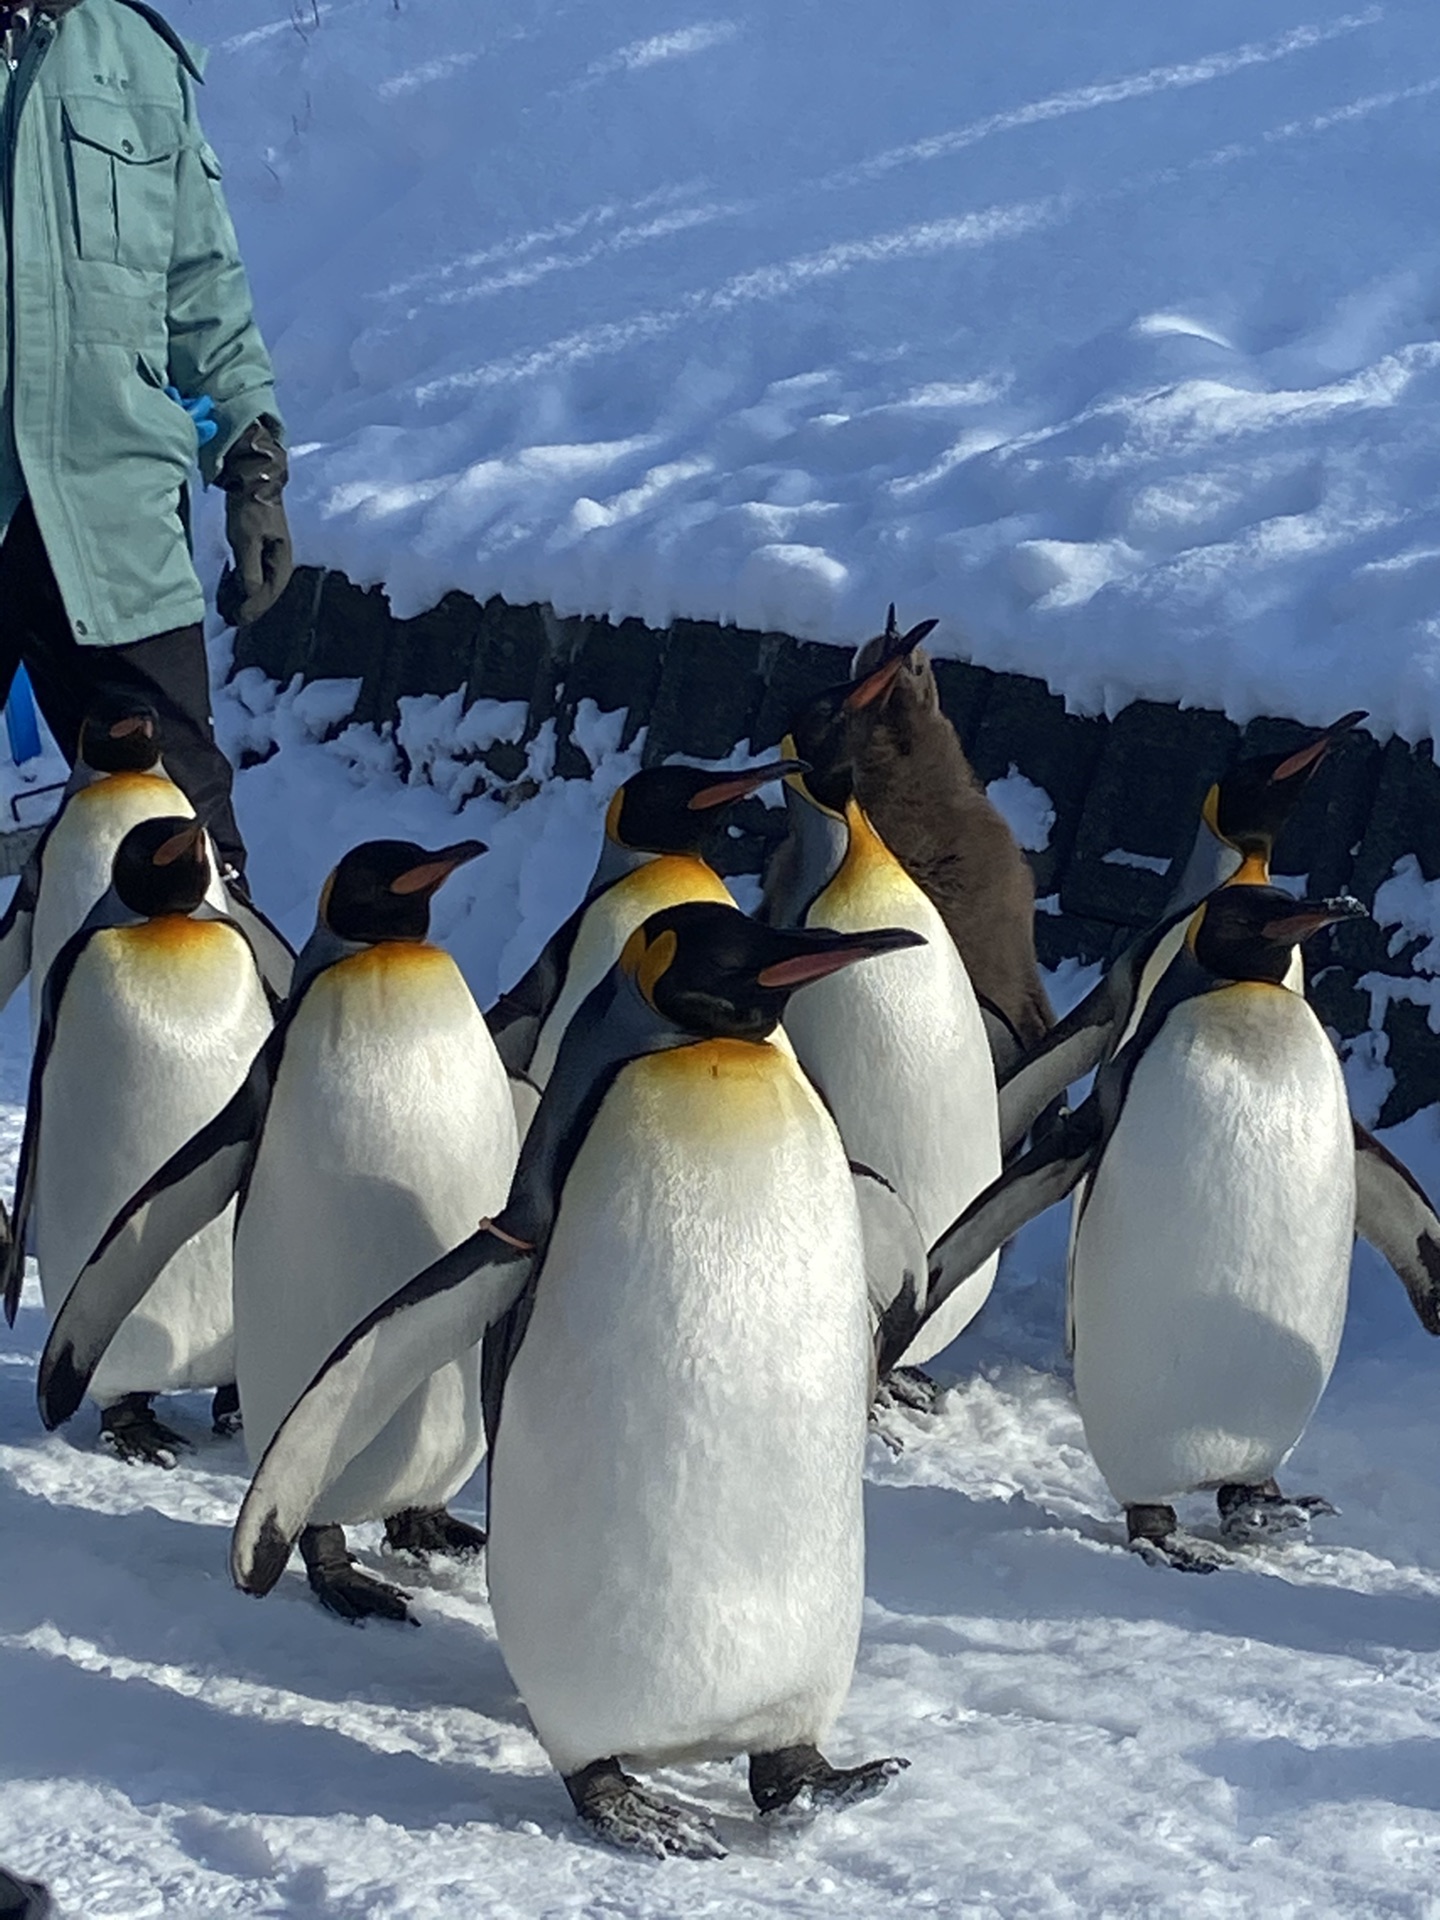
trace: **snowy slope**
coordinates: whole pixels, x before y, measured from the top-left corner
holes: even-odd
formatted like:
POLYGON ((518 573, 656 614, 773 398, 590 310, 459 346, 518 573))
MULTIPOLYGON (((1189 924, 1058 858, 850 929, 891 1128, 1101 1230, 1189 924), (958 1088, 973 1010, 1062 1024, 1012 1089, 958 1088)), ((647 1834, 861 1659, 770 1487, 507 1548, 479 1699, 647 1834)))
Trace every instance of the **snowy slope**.
MULTIPOLYGON (((884 1799, 797 1832, 756 1826, 739 1769, 687 1769, 668 1783, 716 1813, 732 1857, 707 1866, 625 1860, 585 1843, 526 1723, 500 1660, 478 1570, 416 1580, 422 1629, 348 1629, 318 1612, 295 1573, 263 1604, 240 1598, 225 1576, 227 1532, 246 1479, 242 1444, 209 1439, 200 1398, 176 1403, 198 1449, 175 1473, 125 1468, 93 1452, 93 1414, 56 1437, 39 1432, 32 1385, 44 1323, 33 1284, 0 1367, 0 1858, 51 1876, 76 1920, 256 1914, 324 1920, 795 1920, 873 1920, 873 1916, 1357 1916, 1435 1920, 1440 1847, 1440 1493, 1435 1467, 1440 1367, 1395 1281, 1361 1250, 1350 1326, 1336 1379, 1289 1472, 1296 1490, 1325 1490, 1343 1510, 1307 1548, 1260 1554, 1205 1581, 1148 1569, 1122 1549, 1120 1521, 1086 1454, 1061 1360, 1062 1218, 1039 1221, 1012 1254, 982 1326, 947 1356, 957 1386, 935 1418, 898 1417, 870 1450, 868 1604, 859 1673, 832 1747, 842 1761, 898 1750, 914 1764, 884 1799)), ((265 897, 299 937, 321 877, 343 846, 372 832, 412 834, 434 845, 474 832, 493 850, 442 893, 437 921, 481 993, 514 970, 584 883, 606 794, 632 762, 605 750, 606 725, 588 716, 597 780, 551 783, 515 813, 479 800, 457 820, 433 786, 400 787, 373 735, 313 738, 344 715, 345 690, 331 684, 275 701, 250 677, 220 716, 229 741, 278 739, 282 751, 240 777, 239 807, 265 897)), ((0 1141, 8 1180, 23 1101, 25 1021, 19 1001, 0 1020, 0 1141)), ((1440 1189, 1440 1125, 1433 1110, 1397 1131, 1392 1142, 1440 1189)), ((424 702, 406 714, 444 777, 446 727, 424 702)), ((355 1530, 371 1562, 406 1580, 371 1528, 355 1530)), ((1063 1005, 1091 978, 1073 966, 1056 986, 1063 1005)), ((479 1517, 482 1479, 456 1505, 479 1517)))
POLYGON ((872 632, 886 600, 944 619, 943 646, 1043 676, 1087 711, 1141 694, 1322 722, 1355 705, 1413 740, 1438 730, 1440 278, 1432 206, 1440 139, 1440 11, 1431 0, 1209 0, 1205 6, 1153 6, 1141 0, 787 0, 519 0, 501 9, 440 0, 170 0, 181 28, 215 47, 205 105, 275 351, 297 456, 292 505, 304 555, 388 586, 404 614, 457 587, 593 613, 712 617, 852 642, 872 632))

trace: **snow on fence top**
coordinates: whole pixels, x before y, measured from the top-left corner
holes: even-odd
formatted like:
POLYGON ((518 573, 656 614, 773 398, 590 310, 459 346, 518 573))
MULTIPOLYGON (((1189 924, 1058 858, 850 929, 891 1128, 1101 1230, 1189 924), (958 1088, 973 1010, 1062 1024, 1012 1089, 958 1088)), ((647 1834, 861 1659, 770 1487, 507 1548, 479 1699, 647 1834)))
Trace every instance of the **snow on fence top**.
POLYGON ((941 648, 1044 677, 1082 712, 1113 711, 1136 696, 1321 722, 1363 705, 1380 733, 1433 738, 1440 718, 1440 283, 1431 207, 1440 149, 1440 11, 1431 0, 1230 0, 1163 9, 1128 0, 972 0, 962 8, 873 0, 734 6, 723 0, 521 0, 497 10, 465 0, 171 0, 181 29, 215 45, 204 102, 279 368, 295 454, 294 513, 302 554, 387 588, 402 615, 455 589, 664 624, 681 614, 837 641, 863 638, 893 597, 906 617, 942 615, 941 648))

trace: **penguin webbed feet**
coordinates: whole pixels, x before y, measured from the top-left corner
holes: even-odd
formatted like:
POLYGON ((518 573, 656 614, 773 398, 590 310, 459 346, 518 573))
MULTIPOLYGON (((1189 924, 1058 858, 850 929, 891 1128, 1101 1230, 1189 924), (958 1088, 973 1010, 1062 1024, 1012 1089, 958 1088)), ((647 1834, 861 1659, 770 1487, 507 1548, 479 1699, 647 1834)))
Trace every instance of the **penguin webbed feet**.
POLYGON ((408 1508, 387 1518, 384 1523, 387 1546, 394 1552, 411 1555, 422 1561, 436 1555, 458 1559, 475 1558, 484 1550, 487 1537, 484 1530, 460 1519, 442 1507, 408 1508))
POLYGON ((1307 1532, 1314 1517, 1338 1514, 1337 1507, 1320 1495, 1286 1496, 1274 1479, 1255 1485, 1228 1483, 1216 1490, 1222 1539, 1234 1544, 1276 1543, 1307 1532))
POLYGON ((154 1413, 151 1394, 131 1393, 101 1410, 100 1445, 126 1464, 150 1464, 169 1471, 175 1469, 180 1451, 192 1449, 190 1441, 161 1422, 154 1413))
POLYGON ((239 1434, 243 1429, 238 1384, 231 1382, 217 1387, 212 1398, 211 1411, 212 1432, 219 1438, 228 1438, 239 1434))
POLYGON ((1127 1546, 1150 1566, 1197 1574, 1209 1574, 1230 1563, 1223 1551, 1211 1543, 1182 1532, 1174 1509, 1166 1505, 1130 1505, 1126 1507, 1127 1546))
POLYGON ((928 1414, 935 1413, 946 1388, 917 1366, 895 1366, 880 1383, 875 1398, 875 1407, 882 1410, 899 1409, 928 1414))
POLYGON ((762 1817, 807 1820, 823 1810, 849 1806, 878 1794, 911 1763, 905 1758, 892 1755, 849 1768, 834 1768, 813 1745, 804 1744, 764 1753, 752 1753, 749 1758, 749 1791, 762 1817))
POLYGON ((722 1859, 727 1856, 713 1825, 705 1816, 669 1803, 648 1792, 637 1779, 625 1773, 614 1756, 596 1761, 563 1779, 579 1817, 598 1838, 613 1846, 648 1853, 656 1858, 722 1859))
POLYGON ((409 1610, 409 1594, 362 1570, 348 1552, 342 1527, 334 1525, 307 1526, 300 1535, 299 1545, 309 1584, 321 1605, 349 1624, 363 1625, 370 1617, 414 1625, 419 1624, 409 1610))

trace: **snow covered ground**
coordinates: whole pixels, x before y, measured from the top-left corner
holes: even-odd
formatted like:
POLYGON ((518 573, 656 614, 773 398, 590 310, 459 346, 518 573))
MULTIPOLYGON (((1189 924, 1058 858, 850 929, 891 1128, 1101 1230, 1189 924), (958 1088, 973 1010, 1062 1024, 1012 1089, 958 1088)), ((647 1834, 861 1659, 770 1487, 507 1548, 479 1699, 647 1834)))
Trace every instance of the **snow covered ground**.
MULTIPOLYGON (((872 1920, 872 1916, 1380 1916, 1432 1920, 1440 1913, 1440 1355, 1415 1324, 1399 1284, 1361 1249, 1347 1340, 1333 1385, 1289 1472, 1296 1490, 1323 1490, 1343 1509, 1306 1548, 1251 1553, 1207 1581, 1149 1569, 1122 1549, 1120 1520, 1087 1456, 1061 1361, 1062 1219, 1038 1221, 1012 1253, 984 1322, 945 1359, 956 1386, 934 1417, 894 1415, 869 1456, 869 1599, 856 1684, 832 1745, 839 1760, 900 1751, 914 1764, 884 1798, 801 1831, 765 1831, 752 1819, 740 1769, 687 1769, 667 1783, 715 1813, 732 1854, 724 1864, 652 1863, 613 1856, 584 1840, 521 1712, 497 1651, 479 1569, 415 1578, 422 1629, 348 1629, 320 1613, 294 1573, 262 1604, 235 1594, 224 1569, 228 1530, 246 1478, 242 1443, 210 1439, 201 1399, 175 1403, 198 1446, 175 1473, 124 1468, 94 1451, 94 1415, 49 1438, 38 1428, 32 1386, 44 1320, 32 1285, 0 1369, 0 1858, 51 1878, 74 1920, 254 1914, 333 1920, 700 1920, 872 1920)), ((407 833, 435 845, 475 832, 493 849, 440 894, 437 922, 483 996, 516 971, 583 883, 598 836, 602 797, 632 766, 597 715, 584 730, 599 764, 593 784, 552 782, 514 813, 479 799, 458 820, 432 785, 400 786, 371 734, 315 738, 344 715, 345 691, 330 684, 277 700, 252 676, 221 704, 226 737, 282 749, 239 779, 239 803, 262 896, 300 937, 321 877, 345 845, 373 833, 407 833)), ((10 1171, 24 1102, 25 1020, 19 1001, 0 1018, 0 1145, 10 1171)), ((1395 1131, 1391 1142, 1440 1191, 1440 1131, 1434 1109, 1395 1131)), ((446 730, 423 702, 406 719, 444 773, 446 730)), ((356 1530, 368 1559, 403 1580, 372 1528, 356 1530)), ((1055 984, 1063 1005, 1090 977, 1073 966, 1055 984)), ((479 1519, 484 1482, 477 1478, 456 1506, 479 1519)))
POLYGON ((1440 270, 1432 207, 1440 144, 1440 11, 1431 0, 1208 0, 1204 6, 1068 0, 510 0, 169 0, 179 26, 215 48, 204 104, 276 357, 296 456, 292 508, 303 556, 388 585, 400 613, 416 612, 453 586, 585 612, 723 619, 858 642, 894 597, 908 617, 943 616, 942 645, 1039 675, 1089 712, 1145 695, 1324 723, 1351 706, 1413 740, 1438 733, 1440 270))

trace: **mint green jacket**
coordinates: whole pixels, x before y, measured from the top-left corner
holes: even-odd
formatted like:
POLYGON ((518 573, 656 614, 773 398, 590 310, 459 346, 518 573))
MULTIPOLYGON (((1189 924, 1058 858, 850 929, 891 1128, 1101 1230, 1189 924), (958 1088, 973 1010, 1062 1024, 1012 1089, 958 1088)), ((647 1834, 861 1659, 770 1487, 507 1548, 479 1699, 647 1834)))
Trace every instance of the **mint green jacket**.
POLYGON ((182 520, 181 495, 197 457, 196 432, 184 410, 163 391, 168 382, 187 398, 210 395, 220 430, 198 456, 207 483, 242 429, 263 414, 279 421, 268 360, 221 189, 219 164, 202 136, 194 104, 201 62, 156 13, 130 0, 80 0, 53 17, 38 12, 15 73, 0 59, 0 328, 0 530, 28 494, 76 636, 82 644, 118 645, 199 621, 204 605, 182 520))

